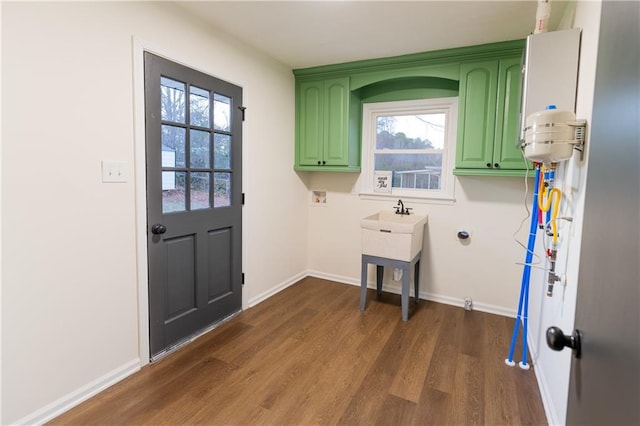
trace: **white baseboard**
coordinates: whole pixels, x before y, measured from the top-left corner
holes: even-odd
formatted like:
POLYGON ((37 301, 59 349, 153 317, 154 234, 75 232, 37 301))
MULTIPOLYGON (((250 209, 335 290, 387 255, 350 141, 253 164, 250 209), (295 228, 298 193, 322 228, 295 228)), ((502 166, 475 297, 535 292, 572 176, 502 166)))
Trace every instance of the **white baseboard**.
MULTIPOLYGON (((458 298, 421 291, 419 292, 419 299, 428 300, 453 306, 464 307, 465 303, 463 298, 458 298)), ((474 310, 508 317, 515 318, 516 314, 515 310, 475 301, 474 300, 473 305, 474 310)), ((360 279, 330 274, 315 270, 308 270, 305 276, 311 276, 352 285, 360 286, 360 279)), ((400 285, 393 285, 383 284, 383 291, 401 295, 401 289, 400 285)), ((368 282, 367 287, 373 289, 377 288, 375 282, 368 282)), ((412 285, 410 291, 413 290, 412 285)))
MULTIPOLYGON (((554 405, 546 378, 543 372, 540 368, 534 368, 536 379, 547 419, 548 425, 560 425, 562 424, 557 417, 557 412, 554 405)), ((527 335, 529 351, 531 355, 531 363, 535 365, 537 364, 533 361, 538 358, 539 350, 537 342, 529 331, 527 335)))
POLYGON ((252 298, 248 300, 248 306, 249 308, 254 306, 294 284, 309 275, 304 271, 281 283, 275 287, 252 298))
MULTIPOLYGON (((360 286, 360 279, 331 274, 315 270, 308 270, 305 272, 305 276, 309 276, 318 278, 337 282, 351 285, 360 286)), ((373 288, 375 288, 375 284, 368 283, 369 286, 373 285, 373 288)))
POLYGON ((107 388, 140 370, 141 361, 136 358, 85 385, 65 396, 12 423, 19 425, 41 425, 49 421, 76 406, 107 388))

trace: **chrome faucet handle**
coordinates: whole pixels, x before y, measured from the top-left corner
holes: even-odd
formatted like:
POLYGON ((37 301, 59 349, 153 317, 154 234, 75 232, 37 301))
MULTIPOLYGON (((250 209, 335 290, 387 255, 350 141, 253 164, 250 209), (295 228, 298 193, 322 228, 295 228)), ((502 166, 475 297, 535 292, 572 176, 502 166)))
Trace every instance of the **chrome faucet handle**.
POLYGON ((410 214, 410 210, 412 210, 412 208, 407 208, 409 207, 405 208, 405 214, 408 215, 410 214))

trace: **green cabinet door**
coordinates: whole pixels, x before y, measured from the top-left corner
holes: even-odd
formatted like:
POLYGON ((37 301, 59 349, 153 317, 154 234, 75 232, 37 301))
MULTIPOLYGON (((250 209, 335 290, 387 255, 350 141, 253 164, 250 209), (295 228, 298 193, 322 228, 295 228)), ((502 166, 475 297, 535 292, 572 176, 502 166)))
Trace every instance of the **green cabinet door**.
POLYGON ((493 167, 493 153, 495 130, 497 83, 498 77, 498 60, 493 60, 461 64, 460 71, 459 106, 456 154, 456 169, 489 169, 493 167))
POLYGON ((345 166, 349 165, 349 143, 348 139, 349 111, 349 78, 335 78, 337 79, 326 80, 324 84, 325 106, 324 110, 325 124, 323 164, 334 166, 345 166))
POLYGON ((296 141, 297 145, 297 164, 305 166, 313 166, 320 165, 323 159, 323 123, 324 105, 323 101, 324 87, 324 81, 300 82, 298 97, 298 128, 296 141))
POLYGON ((296 103, 297 107, 296 114, 296 158, 295 169, 311 171, 360 171, 359 146, 359 138, 349 136, 350 122, 353 118, 353 112, 350 108, 350 100, 352 95, 349 87, 350 77, 303 81, 298 84, 296 103))
POLYGON ((518 142, 521 81, 521 57, 506 58, 461 64, 460 73, 459 108, 458 129, 456 151, 456 167, 453 174, 460 175, 488 175, 521 176, 526 168, 518 142))
POLYGON ((520 58, 510 58, 499 61, 497 105, 493 162, 499 169, 522 170, 526 168, 519 142, 520 133, 519 128, 520 95, 521 87, 521 63, 520 58))

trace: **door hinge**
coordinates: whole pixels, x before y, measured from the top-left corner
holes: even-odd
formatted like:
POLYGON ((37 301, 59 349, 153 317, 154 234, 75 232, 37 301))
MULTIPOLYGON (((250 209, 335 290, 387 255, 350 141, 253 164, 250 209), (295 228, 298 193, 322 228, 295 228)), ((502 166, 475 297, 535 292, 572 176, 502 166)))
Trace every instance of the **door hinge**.
POLYGON ((244 123, 245 119, 245 115, 246 107, 242 106, 238 106, 238 108, 241 112, 242 116, 241 115, 241 119, 244 123))
POLYGON ((246 204, 245 203, 245 193, 242 193, 241 202, 242 205, 246 204))
POLYGON ((245 283, 245 273, 242 273, 241 276, 241 284, 244 285, 245 283))

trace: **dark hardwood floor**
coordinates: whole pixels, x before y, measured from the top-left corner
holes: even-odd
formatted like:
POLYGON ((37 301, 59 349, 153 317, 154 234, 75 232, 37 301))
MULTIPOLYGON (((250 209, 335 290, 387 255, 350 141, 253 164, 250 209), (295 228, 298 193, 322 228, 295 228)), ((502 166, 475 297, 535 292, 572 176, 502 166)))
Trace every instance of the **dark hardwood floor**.
POLYGON ((475 424, 498 425, 547 424, 533 371, 505 366, 514 319, 423 301, 411 308, 409 322, 402 322, 399 296, 385 293, 378 300, 370 290, 366 312, 359 312, 359 287, 312 278, 307 278, 241 314, 157 363, 146 366, 142 370, 57 418, 50 424, 128 424, 321 425, 343 424, 418 425, 448 425, 475 424))

